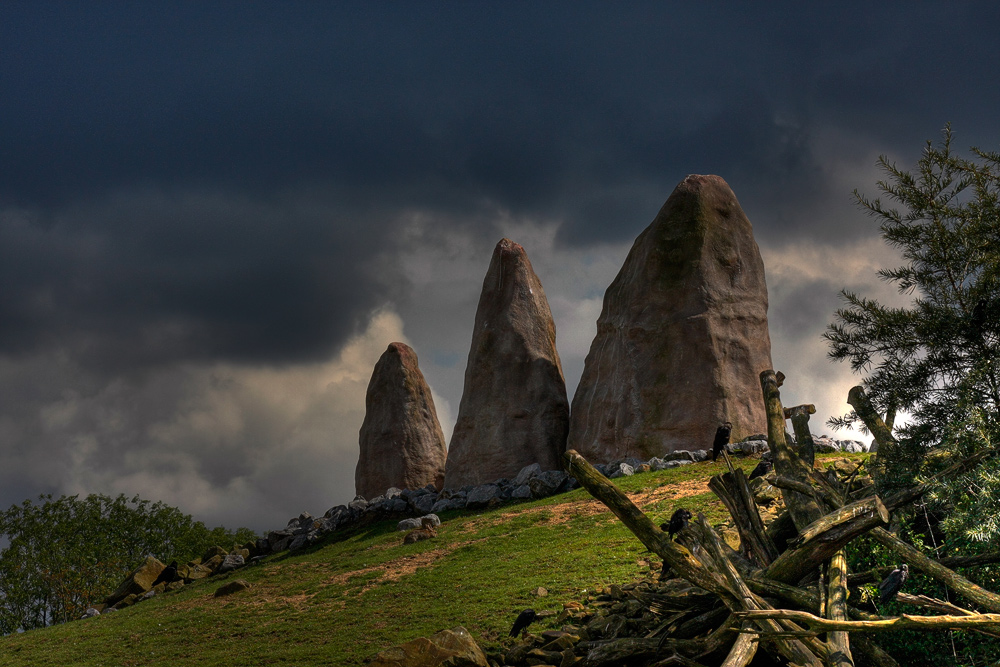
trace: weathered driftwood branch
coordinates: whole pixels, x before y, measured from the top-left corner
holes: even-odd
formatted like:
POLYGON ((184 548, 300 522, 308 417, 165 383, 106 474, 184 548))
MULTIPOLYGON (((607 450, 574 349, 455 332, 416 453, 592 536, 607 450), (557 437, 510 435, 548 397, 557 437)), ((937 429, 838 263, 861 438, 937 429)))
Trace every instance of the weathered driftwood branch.
MULTIPOLYGON (((733 613, 738 620, 760 621, 768 619, 775 620, 780 619, 794 621, 811 629, 829 632, 838 631, 880 632, 906 629, 919 630, 936 630, 959 629, 965 630, 982 629, 1000 630, 1000 614, 977 614, 970 616, 920 616, 904 615, 895 618, 864 621, 833 620, 820 617, 804 611, 788 610, 751 610, 733 613)), ((762 635, 767 634, 766 630, 758 628, 754 632, 762 635)))
POLYGON ((758 635, 751 632, 752 628, 744 627, 726 658, 720 667, 744 667, 752 661, 756 654, 758 643, 758 635))
POLYGON ((853 503, 820 518, 815 522, 801 529, 799 538, 784 551, 767 569, 766 576, 785 583, 796 583, 809 572, 814 570, 853 539, 888 521, 888 513, 877 496, 853 503))
POLYGON ((882 456, 885 447, 885 454, 892 456, 898 449, 898 443, 885 423, 868 398, 861 386, 855 386, 849 392, 847 401, 854 409, 879 445, 878 456, 882 456))
MULTIPOLYGON (((839 621, 848 620, 848 615, 846 602, 847 596, 847 560, 845 551, 841 548, 831 557, 827 571, 827 582, 828 588, 826 617, 831 620, 839 621)), ((849 633, 842 631, 831 631, 827 637, 830 667, 854 667, 854 662, 850 648, 849 633)))
POLYGON ((811 404, 806 404, 785 409, 785 418, 791 420, 793 427, 798 453, 803 462, 811 467, 815 464, 815 445, 809 427, 809 415, 816 412, 815 406, 811 404))
POLYGON ((773 541, 767 533, 743 470, 736 467, 732 472, 712 477, 708 486, 722 501, 732 516, 744 547, 758 566, 767 566, 777 557, 778 553, 773 541))
MULTIPOLYGON (((801 482, 807 482, 810 469, 791 448, 785 437, 784 412, 781 404, 776 375, 773 370, 765 370, 760 375, 760 380, 767 418, 769 446, 773 454, 775 474, 801 482)), ((813 496, 799 493, 793 491, 783 490, 783 498, 796 526, 801 529, 820 518, 824 512, 813 496)))
POLYGON ((967 599, 984 608, 996 613, 1000 614, 1000 596, 977 585, 941 564, 929 558, 917 549, 901 540, 882 528, 877 528, 871 531, 872 538, 895 553, 899 558, 901 562, 906 562, 910 568, 919 570, 943 583, 967 599))
MULTIPOLYGON (((957 556, 938 559, 935 561, 944 567, 954 570, 961 567, 974 567, 989 564, 1000 563, 1000 552, 990 552, 990 553, 973 556, 957 556)), ((852 587, 883 580, 893 570, 895 566, 888 566, 883 568, 878 568, 855 574, 848 575, 848 585, 852 587)))
MULTIPOLYGON (((895 598, 898 602, 929 609, 940 612, 945 614, 963 616, 974 616, 976 613, 958 606, 950 602, 929 597, 922 595, 912 595, 901 592, 898 592, 895 598)), ((978 633, 993 637, 1000 637, 1000 631, 976 630, 978 633)))
MULTIPOLYGON (((752 592, 737 570, 724 553, 719 536, 708 523, 703 514, 699 514, 695 522, 702 538, 701 543, 728 582, 736 606, 740 609, 758 610, 771 608, 764 600, 752 592)), ((825 655, 818 655, 801 641, 795 639, 776 636, 772 633, 786 630, 775 621, 767 621, 760 627, 770 629, 768 640, 778 653, 795 665, 823 667, 825 655)))

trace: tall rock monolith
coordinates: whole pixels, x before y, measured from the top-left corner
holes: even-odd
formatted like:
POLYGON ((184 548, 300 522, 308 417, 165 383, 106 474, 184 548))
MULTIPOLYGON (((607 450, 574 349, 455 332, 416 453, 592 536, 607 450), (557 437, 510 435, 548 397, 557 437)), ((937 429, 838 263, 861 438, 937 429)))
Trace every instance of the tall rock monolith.
POLYGON ((767 312, 768 302, 763 263, 748 220, 729 185, 719 176, 690 175, 677 186, 650 225, 638 236, 619 273, 606 292, 595 336, 573 402, 568 446, 594 461, 603 462, 633 456, 643 460, 677 450, 711 448, 715 431, 725 421, 732 422, 732 441, 767 430, 758 372, 771 368, 767 312))
POLYGON ((445 484, 448 489, 488 482, 504 477, 512 478, 525 466, 538 462, 543 470, 563 468, 560 458, 564 450, 569 420, 569 408, 561 365, 555 346, 555 327, 542 286, 521 246, 505 238, 495 248, 484 282, 475 319, 474 330, 458 417, 449 448, 445 484))
POLYGON ((360 454, 355 475, 357 494, 370 499, 380 495, 390 488, 417 489, 433 483, 439 490, 443 484, 447 452, 443 433, 438 420, 431 392, 419 368, 416 353, 404 343, 394 342, 389 345, 376 364, 366 393, 366 414, 359 434, 360 454))

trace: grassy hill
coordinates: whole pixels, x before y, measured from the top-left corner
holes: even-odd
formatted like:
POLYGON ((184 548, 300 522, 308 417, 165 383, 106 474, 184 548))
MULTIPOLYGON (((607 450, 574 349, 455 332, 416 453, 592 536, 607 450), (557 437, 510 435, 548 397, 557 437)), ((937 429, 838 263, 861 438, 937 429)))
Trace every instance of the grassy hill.
MULTIPOLYGON (((438 538, 404 546, 392 520, 331 537, 329 541, 303 552, 273 556, 260 565, 199 582, 113 614, 0 638, 0 666, 75 667, 303 665, 363 666, 384 648, 449 627, 464 625, 487 651, 512 642, 505 637, 515 616, 522 608, 561 610, 563 603, 583 599, 596 588, 656 576, 661 564, 605 508, 582 489, 558 496, 481 512, 444 512, 438 538), (252 589, 230 597, 213 598, 214 590, 233 577, 250 581, 252 589), (533 595, 540 586, 549 592, 544 598, 533 595)), ((678 505, 705 514, 713 524, 728 520, 728 514, 707 487, 708 478, 723 471, 723 464, 707 462, 615 480, 654 519, 667 518, 678 505)), ((748 472, 757 461, 752 459, 739 462, 748 472)), ((533 631, 554 623, 554 617, 532 627, 533 631)))

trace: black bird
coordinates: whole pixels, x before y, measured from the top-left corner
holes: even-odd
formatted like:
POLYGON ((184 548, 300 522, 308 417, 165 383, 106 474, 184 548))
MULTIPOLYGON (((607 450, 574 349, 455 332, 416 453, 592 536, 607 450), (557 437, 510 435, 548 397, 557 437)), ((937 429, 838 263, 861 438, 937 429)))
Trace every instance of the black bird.
POLYGON ((687 527, 689 521, 693 516, 686 508, 680 508, 673 513, 669 522, 661 524, 660 528, 668 533, 669 537, 673 539, 674 535, 678 533, 682 530, 687 527))
POLYGON ((524 609, 518 616, 515 621, 509 634, 512 638, 522 632, 526 632, 527 628, 536 618, 536 612, 532 609, 524 609))
POLYGON ((892 571, 879 585, 880 595, 880 603, 883 604, 893 599, 902 587, 908 577, 908 565, 904 563, 892 571))
POLYGON ((732 427, 731 423, 727 421, 723 425, 719 426, 716 432, 713 444, 713 453, 712 458, 713 462, 717 460, 718 456, 729 442, 732 427))
POLYGON ((752 480, 758 477, 762 477, 770 473, 773 468, 773 463, 769 460, 761 460, 750 474, 748 479, 752 480))
POLYGON ((171 583, 177 579, 177 561, 173 561, 165 568, 164 568, 153 582, 152 586, 156 586, 160 583, 171 583))

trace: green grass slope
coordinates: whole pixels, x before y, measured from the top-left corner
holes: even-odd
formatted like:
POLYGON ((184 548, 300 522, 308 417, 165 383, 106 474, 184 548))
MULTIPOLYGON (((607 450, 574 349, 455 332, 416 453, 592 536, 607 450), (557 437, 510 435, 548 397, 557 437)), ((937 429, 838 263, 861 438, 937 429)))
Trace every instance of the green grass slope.
MULTIPOLYGON (((307 551, 273 556, 260 565, 199 582, 113 614, 0 638, 0 666, 75 667, 305 665, 363 666, 381 649, 446 628, 464 625, 487 651, 512 642, 505 637, 516 614, 523 608, 561 610, 564 602, 582 599, 595 588, 657 575, 660 564, 606 509, 581 489, 558 496, 481 512, 446 512, 437 538, 405 546, 393 522, 385 521, 332 539, 307 551), (252 589, 229 597, 213 598, 214 590, 233 577, 250 581, 252 589), (549 592, 544 598, 532 594, 540 586, 549 592)), ((708 462, 615 480, 655 520, 665 520, 678 505, 706 514, 713 524, 729 519, 720 502, 707 489, 708 478, 723 471, 723 465, 708 462)), ((738 461, 749 472, 757 460, 738 461)), ((541 630, 554 621, 554 616, 536 625, 541 630)))

